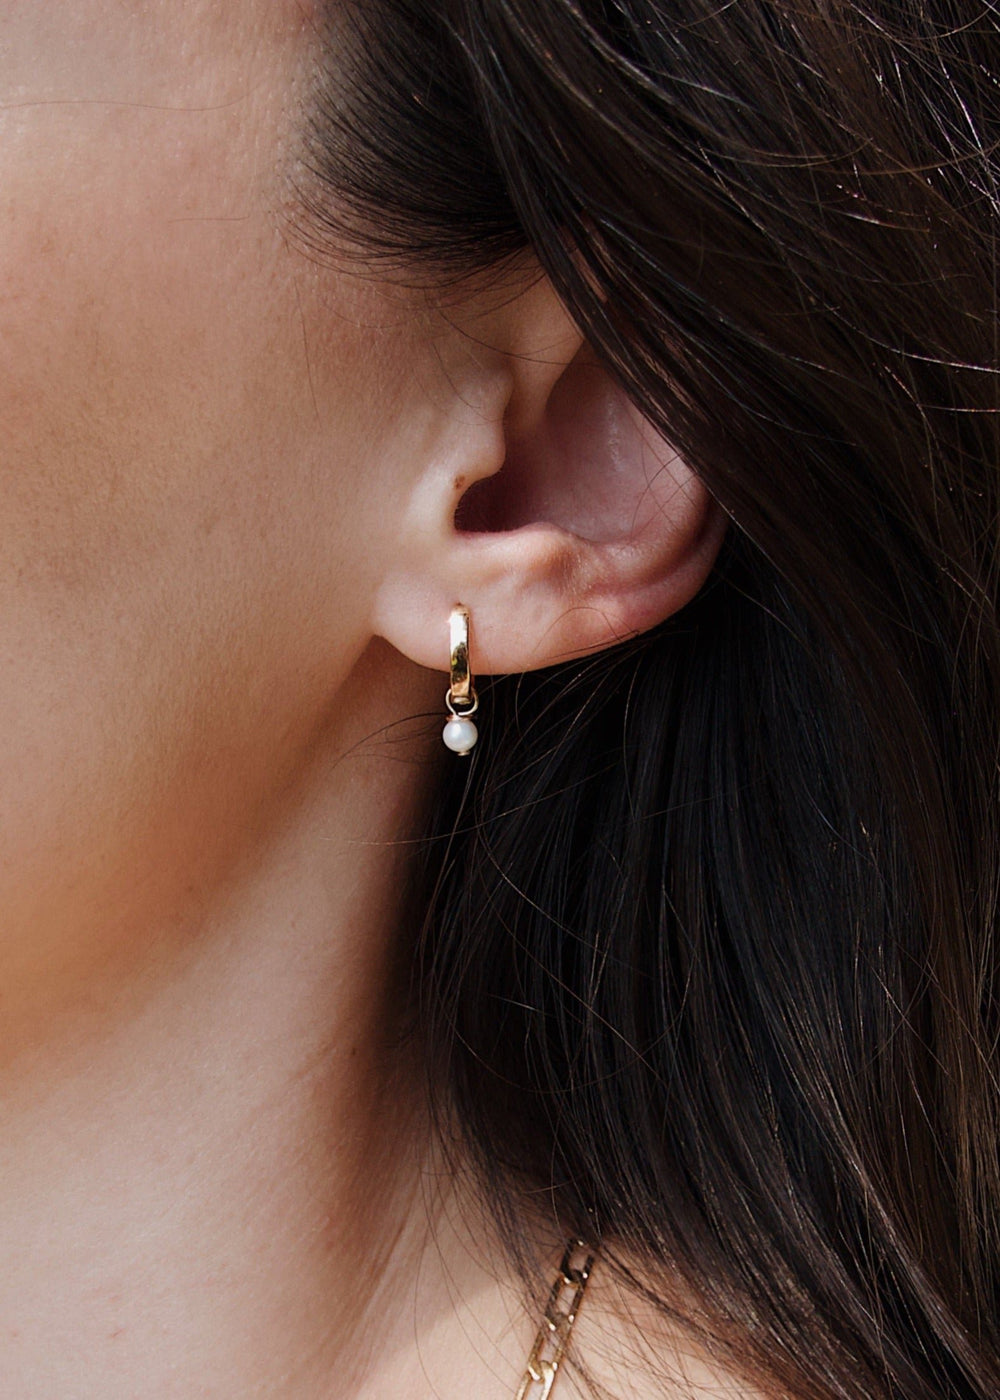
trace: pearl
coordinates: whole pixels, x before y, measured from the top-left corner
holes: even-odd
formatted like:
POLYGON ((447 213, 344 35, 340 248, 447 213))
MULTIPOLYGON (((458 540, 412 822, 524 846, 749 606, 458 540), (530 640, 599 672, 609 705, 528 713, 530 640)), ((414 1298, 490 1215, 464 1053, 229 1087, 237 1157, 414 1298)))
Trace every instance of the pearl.
POLYGON ((478 739, 478 730, 473 721, 467 717, 453 716, 444 725, 442 736, 444 744, 455 753, 465 755, 474 747, 478 739))

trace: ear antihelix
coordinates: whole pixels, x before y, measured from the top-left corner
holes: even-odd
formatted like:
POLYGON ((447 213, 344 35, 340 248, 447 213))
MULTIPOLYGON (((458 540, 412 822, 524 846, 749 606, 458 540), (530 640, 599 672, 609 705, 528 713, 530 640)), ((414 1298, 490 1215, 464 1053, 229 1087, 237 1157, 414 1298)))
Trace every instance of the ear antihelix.
POLYGON ((478 741, 478 730, 471 717, 478 709, 478 700, 472 675, 470 653, 470 612, 463 604, 455 604, 450 613, 450 683, 445 699, 449 715, 442 732, 443 742, 450 750, 461 756, 467 756, 478 741))

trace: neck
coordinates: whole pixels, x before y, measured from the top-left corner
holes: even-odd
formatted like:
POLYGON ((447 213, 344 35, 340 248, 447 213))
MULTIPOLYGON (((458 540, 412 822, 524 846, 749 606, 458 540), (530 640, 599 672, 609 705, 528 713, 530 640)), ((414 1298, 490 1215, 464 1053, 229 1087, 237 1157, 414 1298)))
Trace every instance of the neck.
POLYGON ((432 1152, 418 1048, 407 1034, 406 978, 400 976, 401 909, 407 844, 433 771, 423 741, 359 746, 332 732, 225 883, 161 910, 159 919, 114 940, 114 953, 76 965, 76 984, 54 975, 47 1004, 42 977, 11 979, 25 1003, 11 1002, 0 1079, 0 1234, 5 1264, 0 1274, 0 1373, 5 1393, 29 1396, 293 1396, 359 1393, 364 1378, 345 1379, 366 1360, 353 1341, 374 1298, 385 1298, 388 1278, 408 1279, 430 1235, 424 1170, 432 1152), (341 1379, 335 1392, 323 1387, 333 1366, 341 1379))

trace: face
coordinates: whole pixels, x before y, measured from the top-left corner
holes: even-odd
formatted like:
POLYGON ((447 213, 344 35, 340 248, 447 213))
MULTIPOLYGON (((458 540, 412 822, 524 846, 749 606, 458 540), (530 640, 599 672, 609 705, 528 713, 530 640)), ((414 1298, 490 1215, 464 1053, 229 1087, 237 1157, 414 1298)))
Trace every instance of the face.
POLYGON ((314 36, 306 11, 294 0, 23 0, 0 15, 0 554, 0 906, 6 917, 2 956, 16 965, 17 929, 44 938, 86 915, 106 938, 136 915, 131 892, 155 903, 180 869, 191 887, 229 862, 326 721, 328 705, 366 646, 372 570, 412 448, 433 430, 437 389, 450 373, 425 316, 406 296, 307 256, 288 234, 297 132, 314 36))
POLYGON ((286 794, 331 767, 338 743, 362 738, 394 719, 441 708, 447 658, 446 615, 459 598, 473 605, 478 671, 504 673, 584 654, 651 625, 686 603, 708 574, 725 526, 700 484, 583 357, 582 337, 544 278, 478 288, 442 301, 313 250, 297 235, 299 160, 319 37, 308 0, 19 0, 0 9, 0 987, 63 970, 79 985, 80 960, 128 952, 136 929, 190 922, 280 819, 286 794), (494 476, 498 488, 479 500, 487 523, 455 529, 462 493, 494 476))

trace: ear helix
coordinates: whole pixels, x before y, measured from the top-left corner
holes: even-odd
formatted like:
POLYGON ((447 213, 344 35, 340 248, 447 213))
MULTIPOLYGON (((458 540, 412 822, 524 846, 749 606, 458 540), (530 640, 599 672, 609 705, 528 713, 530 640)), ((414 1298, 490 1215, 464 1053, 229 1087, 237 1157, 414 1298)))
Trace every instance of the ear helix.
POLYGON ((443 742, 450 750, 461 756, 467 756, 478 740, 478 730, 471 717, 478 710, 478 699, 473 682, 470 659, 470 613, 464 605, 456 604, 450 613, 450 683, 445 699, 449 715, 442 732, 443 742))

